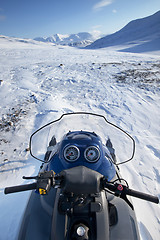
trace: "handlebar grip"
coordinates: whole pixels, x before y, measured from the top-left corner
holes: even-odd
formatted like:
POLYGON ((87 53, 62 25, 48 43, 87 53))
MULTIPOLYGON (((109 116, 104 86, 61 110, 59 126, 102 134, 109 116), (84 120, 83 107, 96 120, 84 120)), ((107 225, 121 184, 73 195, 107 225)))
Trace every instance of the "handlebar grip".
POLYGON ((22 185, 10 187, 5 188, 4 193, 7 194, 18 192, 30 190, 33 190, 37 188, 37 183, 32 183, 30 184, 22 185))
POLYGON ((143 193, 130 189, 127 189, 126 187, 125 192, 126 194, 131 196, 139 198, 145 200, 158 204, 159 202, 159 201, 158 197, 143 193))
POLYGON ((109 183, 105 182, 105 187, 112 191, 116 193, 118 192, 120 194, 124 194, 139 198, 145 200, 158 204, 159 202, 159 198, 155 196, 150 195, 145 193, 141 193, 141 192, 130 189, 127 187, 123 185, 115 184, 116 185, 109 183), (120 188, 118 187, 121 186, 120 188))

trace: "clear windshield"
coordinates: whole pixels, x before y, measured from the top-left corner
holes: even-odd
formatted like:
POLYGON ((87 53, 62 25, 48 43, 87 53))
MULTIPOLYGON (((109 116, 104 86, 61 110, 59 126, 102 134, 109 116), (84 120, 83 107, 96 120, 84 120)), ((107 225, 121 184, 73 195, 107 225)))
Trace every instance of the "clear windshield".
MULTIPOLYGON (((121 164, 125 162, 129 161, 133 158, 135 147, 134 141, 132 137, 124 131, 118 127, 111 123, 107 121, 105 117, 101 115, 90 113, 69 113, 63 115, 58 119, 42 127, 34 133, 32 135, 30 139, 30 150, 32 156, 39 160, 44 161, 44 157, 50 142, 53 136, 56 138, 57 145, 61 141, 65 134, 66 134, 70 131, 87 131, 96 133, 101 139, 105 146, 107 139, 110 139, 115 150, 116 160, 117 158, 117 164, 121 164)), ((56 145, 55 148, 56 150, 56 145)))

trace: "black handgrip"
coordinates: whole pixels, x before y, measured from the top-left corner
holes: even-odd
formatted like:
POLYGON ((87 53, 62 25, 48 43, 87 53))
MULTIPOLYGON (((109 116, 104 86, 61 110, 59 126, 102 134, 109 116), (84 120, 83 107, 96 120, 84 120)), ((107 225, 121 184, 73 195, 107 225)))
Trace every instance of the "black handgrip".
POLYGON ((145 200, 155 203, 157 203, 158 205, 159 201, 158 197, 143 193, 136 191, 131 189, 125 188, 125 193, 128 195, 139 198, 145 200))
POLYGON ((30 184, 22 185, 10 187, 5 188, 4 193, 7 194, 18 192, 30 190, 33 190, 37 188, 37 183, 32 183, 30 184))

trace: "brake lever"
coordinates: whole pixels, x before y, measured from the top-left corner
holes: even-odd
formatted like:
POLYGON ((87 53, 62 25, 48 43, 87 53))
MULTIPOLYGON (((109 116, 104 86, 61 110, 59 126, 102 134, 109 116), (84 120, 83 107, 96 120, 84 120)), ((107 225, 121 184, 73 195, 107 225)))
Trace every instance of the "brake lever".
POLYGON ((37 176, 29 177, 23 176, 22 178, 26 180, 37 179, 39 177, 37 176))
POLYGON ((23 179, 29 180, 33 179, 37 180, 37 188, 38 192, 42 195, 47 195, 50 190, 51 186, 55 186, 55 181, 54 179, 55 173, 52 169, 51 171, 47 171, 41 172, 37 175, 39 176, 35 176, 27 177, 23 176, 23 179))
POLYGON ((32 176, 28 177, 24 176, 22 178, 27 180, 36 179, 37 180, 42 179, 53 178, 55 175, 55 173, 52 169, 51 171, 47 171, 41 172, 36 176, 32 176))

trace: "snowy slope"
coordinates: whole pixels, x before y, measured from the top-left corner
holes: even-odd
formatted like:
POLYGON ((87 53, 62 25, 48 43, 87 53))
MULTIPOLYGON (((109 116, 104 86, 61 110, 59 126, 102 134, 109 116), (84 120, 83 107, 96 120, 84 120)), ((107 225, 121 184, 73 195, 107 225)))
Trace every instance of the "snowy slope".
POLYGON ((47 37, 38 37, 33 40, 44 42, 50 42, 61 45, 78 46, 85 46, 92 43, 95 39, 95 37, 91 34, 87 32, 79 32, 81 33, 73 34, 64 35, 62 34, 54 34, 53 36, 47 37))
POLYGON ((92 49, 108 47, 113 46, 121 46, 121 51, 132 52, 143 52, 160 51, 160 11, 158 11, 158 12, 148 17, 143 18, 132 21, 129 23, 123 28, 117 32, 97 40, 89 46, 86 47, 92 49))
MULTIPOLYGON (((39 43, 31 40, 25 41, 9 38, 2 36, 0 40, 0 96, 1 100, 0 105, 0 213, 0 239, 5 240, 11 240, 15 239, 20 221, 30 193, 19 193, 8 195, 3 194, 4 187, 23 183, 22 176, 24 175, 28 176, 37 174, 40 163, 32 159, 27 151, 30 134, 41 125, 59 117, 63 113, 75 111, 88 111, 103 114, 108 120, 121 127, 133 136, 136 142, 136 154, 134 160, 120 168, 124 178, 128 181, 131 188, 160 196, 160 151, 159 147, 160 135, 160 61, 157 56, 153 56, 137 54, 123 53, 114 51, 94 50, 77 49, 66 46, 54 46, 53 44, 39 43)), ((133 199, 139 227, 142 240, 157 240, 160 236, 160 206, 145 202, 141 200, 133 199)))

